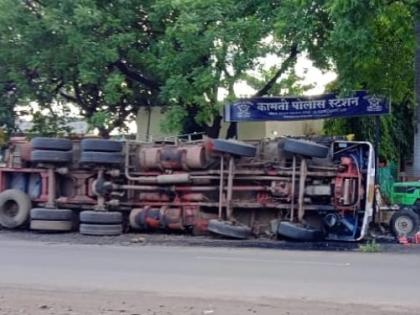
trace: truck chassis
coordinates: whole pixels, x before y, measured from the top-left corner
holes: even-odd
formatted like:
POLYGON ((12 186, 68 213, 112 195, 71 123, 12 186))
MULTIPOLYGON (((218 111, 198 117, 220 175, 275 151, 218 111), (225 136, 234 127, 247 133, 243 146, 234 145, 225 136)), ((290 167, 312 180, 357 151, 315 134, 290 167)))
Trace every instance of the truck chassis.
POLYGON ((205 138, 193 141, 177 139, 147 143, 127 140, 119 142, 101 139, 88 139, 74 140, 51 138, 35 138, 30 142, 23 138, 12 138, 4 156, 4 162, 0 173, 0 224, 6 228, 28 227, 40 231, 67 231, 79 228, 81 233, 91 235, 115 235, 127 230, 144 231, 177 231, 197 235, 210 233, 232 238, 243 239, 253 237, 283 237, 307 241, 327 239, 332 240, 358 241, 366 237, 374 213, 375 177, 374 151, 370 143, 321 138, 312 140, 291 138, 268 139, 244 142, 229 140, 205 138))

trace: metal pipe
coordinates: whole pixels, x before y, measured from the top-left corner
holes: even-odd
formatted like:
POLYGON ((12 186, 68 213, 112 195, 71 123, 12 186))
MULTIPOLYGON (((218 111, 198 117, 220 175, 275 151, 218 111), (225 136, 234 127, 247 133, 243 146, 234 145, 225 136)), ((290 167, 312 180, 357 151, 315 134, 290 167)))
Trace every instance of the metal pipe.
MULTIPOLYGON (((161 191, 184 192, 198 192, 215 191, 221 188, 218 186, 170 186, 171 187, 165 186, 141 185, 120 185, 114 184, 113 187, 114 190, 122 190, 126 189, 126 190, 149 191, 161 191)), ((272 189, 268 186, 233 186, 231 191, 269 191, 272 189)), ((228 190, 228 187, 224 187, 223 190, 226 191, 228 190)))
MULTIPOLYGON (((187 202, 181 201, 177 202, 173 201, 167 202, 169 201, 163 202, 162 201, 156 202, 149 201, 139 202, 135 202, 132 201, 128 202, 120 202, 121 207, 128 207, 128 208, 149 206, 159 206, 168 205, 172 207, 179 206, 179 207, 190 206, 200 206, 218 208, 218 202, 187 202)), ((232 204, 233 206, 238 208, 257 209, 265 209, 269 208, 276 209, 282 209, 286 210, 290 209, 290 203, 263 203, 265 204, 249 201, 242 201, 244 202, 233 201, 232 204)), ((334 206, 329 205, 309 204, 305 204, 304 207, 305 211, 332 211, 336 210, 334 206)))
POLYGON ((294 206, 295 200, 295 189, 296 171, 296 155, 293 155, 292 170, 292 178, 291 197, 291 219, 292 223, 294 221, 295 211, 295 204, 294 206))
POLYGON ((298 210, 298 221, 301 222, 305 213, 304 204, 304 193, 306 177, 306 172, 307 174, 306 167, 306 159, 302 158, 301 163, 300 171, 299 188, 298 210))
POLYGON ((124 173, 125 177, 129 180, 136 181, 140 181, 145 178, 141 176, 138 177, 135 177, 130 175, 129 167, 130 159, 130 143, 134 142, 135 144, 135 141, 133 141, 125 140, 125 158, 124 173))
POLYGON ((219 190, 219 198, 218 213, 218 217, 221 221, 222 217, 222 213, 223 197, 223 193, 224 169, 224 159, 223 155, 221 155, 220 160, 220 171, 219 190))
MULTIPOLYGON (((292 176, 293 171, 263 171, 249 170, 235 169, 235 178, 239 177, 242 175, 259 175, 280 176, 292 176)), ((307 177, 336 177, 337 172, 331 171, 323 171, 315 172, 306 170, 307 177)), ((190 172, 191 176, 206 175, 216 175, 220 174, 220 170, 209 170, 205 172, 190 172)), ((297 166, 296 172, 301 170, 297 166)), ((224 174, 229 173, 225 171, 224 174)))
POLYGON ((229 156, 229 163, 228 182, 227 192, 226 209, 226 214, 228 219, 231 220, 233 214, 231 202, 232 202, 233 188, 234 167, 234 160, 233 156, 229 156))
POLYGON ((46 204, 46 207, 49 208, 55 208, 55 172, 53 167, 49 167, 47 173, 48 171, 48 200, 46 204))

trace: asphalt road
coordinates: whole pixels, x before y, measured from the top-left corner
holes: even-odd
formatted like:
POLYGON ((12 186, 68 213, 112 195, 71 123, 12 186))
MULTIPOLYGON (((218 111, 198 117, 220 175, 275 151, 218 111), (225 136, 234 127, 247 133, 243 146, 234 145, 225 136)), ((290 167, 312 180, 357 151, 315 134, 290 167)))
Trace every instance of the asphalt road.
POLYGON ((0 287, 19 287, 41 289, 88 290, 143 291, 174 296, 180 296, 247 299, 253 300, 261 298, 280 298, 303 299, 344 303, 361 303, 375 305, 403 305, 420 309, 420 301, 418 294, 420 287, 420 255, 413 255, 386 253, 371 254, 350 252, 282 251, 278 250, 148 246, 140 247, 105 245, 52 244, 41 242, 0 240, 0 287))

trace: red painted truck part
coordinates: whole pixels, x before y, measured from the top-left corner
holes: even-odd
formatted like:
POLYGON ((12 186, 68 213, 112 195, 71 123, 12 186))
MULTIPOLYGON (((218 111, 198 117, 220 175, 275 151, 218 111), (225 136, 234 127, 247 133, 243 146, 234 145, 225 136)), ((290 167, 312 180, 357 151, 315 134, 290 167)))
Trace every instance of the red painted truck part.
MULTIPOLYGON (((346 240, 358 240, 364 238, 373 215, 374 169, 372 144, 365 142, 352 142, 323 139, 316 141, 286 138, 245 142, 206 138, 195 141, 180 141, 153 143, 130 141, 119 142, 101 139, 75 140, 70 144, 66 140, 42 138, 34 139, 30 142, 22 138, 14 139, 9 143, 0 172, 0 225, 6 215, 13 215, 1 201, 1 194, 8 189, 18 189, 30 196, 33 208, 45 210, 35 210, 37 221, 44 221, 41 226, 65 228, 57 222, 70 213, 75 217, 80 216, 80 229, 84 234, 107 235, 119 233, 122 229, 174 231, 197 234, 212 232, 223 236, 236 238, 278 236, 306 240, 323 238, 346 240), (34 177, 39 179, 34 185, 34 177)), ((73 220, 72 226, 77 228, 78 220, 73 220)), ((35 220, 29 214, 26 222, 35 220)), ((19 226, 5 226, 12 229, 19 226)))

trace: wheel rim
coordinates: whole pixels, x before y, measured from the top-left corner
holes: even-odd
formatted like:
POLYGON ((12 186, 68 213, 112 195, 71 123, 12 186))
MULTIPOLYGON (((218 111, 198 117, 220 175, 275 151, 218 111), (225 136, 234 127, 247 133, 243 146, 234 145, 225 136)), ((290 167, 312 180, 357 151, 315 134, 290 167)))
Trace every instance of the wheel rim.
POLYGON ((404 216, 400 216, 402 217, 397 218, 395 222, 395 227, 399 235, 406 235, 410 233, 413 229, 414 225, 412 220, 408 217, 404 216))
POLYGON ((3 210, 3 214, 6 216, 10 218, 14 218, 18 213, 19 209, 18 205, 15 201, 11 200, 8 200, 4 205, 3 210))

